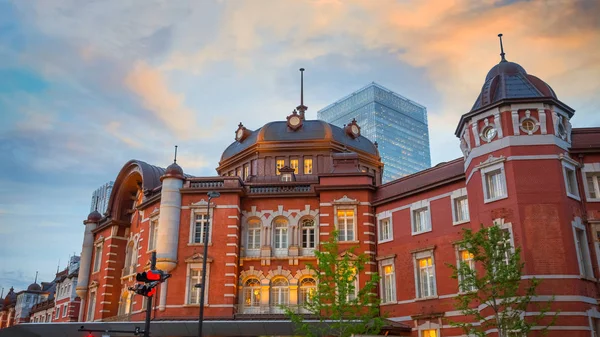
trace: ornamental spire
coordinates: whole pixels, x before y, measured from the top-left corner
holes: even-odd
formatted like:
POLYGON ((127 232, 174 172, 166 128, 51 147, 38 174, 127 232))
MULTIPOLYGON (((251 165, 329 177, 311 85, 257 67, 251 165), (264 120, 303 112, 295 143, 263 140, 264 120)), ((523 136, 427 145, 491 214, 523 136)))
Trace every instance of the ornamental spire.
POLYGON ((300 105, 295 109, 297 110, 299 114, 301 119, 304 120, 305 118, 305 112, 307 109, 303 102, 303 73, 305 70, 304 68, 300 68, 301 76, 301 100, 300 105))
POLYGON ((500 40, 500 44, 501 52, 500 54, 501 58, 501 62, 507 62, 507 60, 505 58, 505 54, 503 48, 502 38, 503 34, 501 32, 498 36, 500 40))

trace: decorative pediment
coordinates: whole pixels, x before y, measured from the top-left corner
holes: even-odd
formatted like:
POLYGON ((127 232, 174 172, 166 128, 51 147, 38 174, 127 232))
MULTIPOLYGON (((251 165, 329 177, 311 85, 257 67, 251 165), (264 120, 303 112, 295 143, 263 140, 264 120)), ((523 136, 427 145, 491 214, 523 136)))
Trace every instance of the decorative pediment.
POLYGON ((155 207, 151 212, 149 215, 149 217, 153 217, 158 215, 160 210, 158 209, 160 208, 155 207))
MULTIPOLYGON (((203 255, 199 253, 196 253, 189 257, 184 260, 187 263, 199 263, 203 261, 203 255)), ((214 260, 213 259, 209 257, 207 260, 208 263, 210 263, 214 260)))
POLYGON ((99 282, 98 282, 95 280, 94 280, 90 283, 89 287, 90 289, 97 288, 99 286, 99 282))
POLYGON ((351 259, 353 260, 358 258, 358 256, 348 251, 347 251, 340 253, 338 256, 339 259, 343 258, 347 256, 351 259))
POLYGON ((101 235, 94 241, 94 245, 100 244, 104 242, 105 238, 101 235))
POLYGON ((479 165, 477 165, 477 168, 481 168, 493 165, 499 163, 503 162, 507 159, 504 156, 496 157, 490 154, 486 160, 482 162, 479 163, 479 165))
POLYGON ((332 203, 337 204, 359 204, 359 202, 358 200, 349 198, 347 195, 345 195, 341 198, 336 200, 335 198, 332 203))
MULTIPOLYGON (((190 209, 199 209, 203 208, 206 209, 208 205, 208 201, 204 200, 206 199, 201 199, 201 200, 195 203, 191 203, 189 206, 190 209)), ((212 201, 210 207, 213 208, 216 206, 212 201)))

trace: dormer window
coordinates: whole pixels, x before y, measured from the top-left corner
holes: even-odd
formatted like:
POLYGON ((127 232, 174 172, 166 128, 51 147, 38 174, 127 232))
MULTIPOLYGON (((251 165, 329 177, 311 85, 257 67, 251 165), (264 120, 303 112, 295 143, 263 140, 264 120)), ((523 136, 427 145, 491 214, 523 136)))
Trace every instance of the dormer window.
POLYGON ((284 182, 288 182, 292 181, 292 174, 288 173, 284 173, 286 174, 282 174, 282 176, 281 180, 284 182))

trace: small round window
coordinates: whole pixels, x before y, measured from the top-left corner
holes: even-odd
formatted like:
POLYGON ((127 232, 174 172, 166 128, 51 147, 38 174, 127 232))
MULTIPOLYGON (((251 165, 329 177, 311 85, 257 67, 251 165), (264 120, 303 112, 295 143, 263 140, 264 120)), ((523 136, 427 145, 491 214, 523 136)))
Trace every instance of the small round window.
POLYGON ((524 132, 530 135, 537 131, 539 128, 539 123, 534 118, 530 117, 527 117, 521 120, 520 129, 524 132))
POLYGON ((485 141, 489 142, 496 136, 497 132, 496 128, 493 126, 489 125, 485 127, 484 128, 481 133, 481 138, 485 141))

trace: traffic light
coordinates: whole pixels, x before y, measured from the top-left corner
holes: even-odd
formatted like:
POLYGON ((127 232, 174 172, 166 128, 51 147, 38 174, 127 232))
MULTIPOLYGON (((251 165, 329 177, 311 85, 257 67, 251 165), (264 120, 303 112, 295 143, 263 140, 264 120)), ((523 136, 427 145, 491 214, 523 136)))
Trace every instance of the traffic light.
POLYGON ((136 274, 136 281, 141 282, 149 283, 150 282, 156 281, 163 282, 172 275, 165 273, 161 270, 149 270, 149 271, 136 274))
POLYGON ((156 292, 156 287, 160 282, 156 281, 145 284, 137 284, 133 287, 129 287, 129 290, 133 291, 137 294, 147 297, 149 297, 153 296, 156 292))

